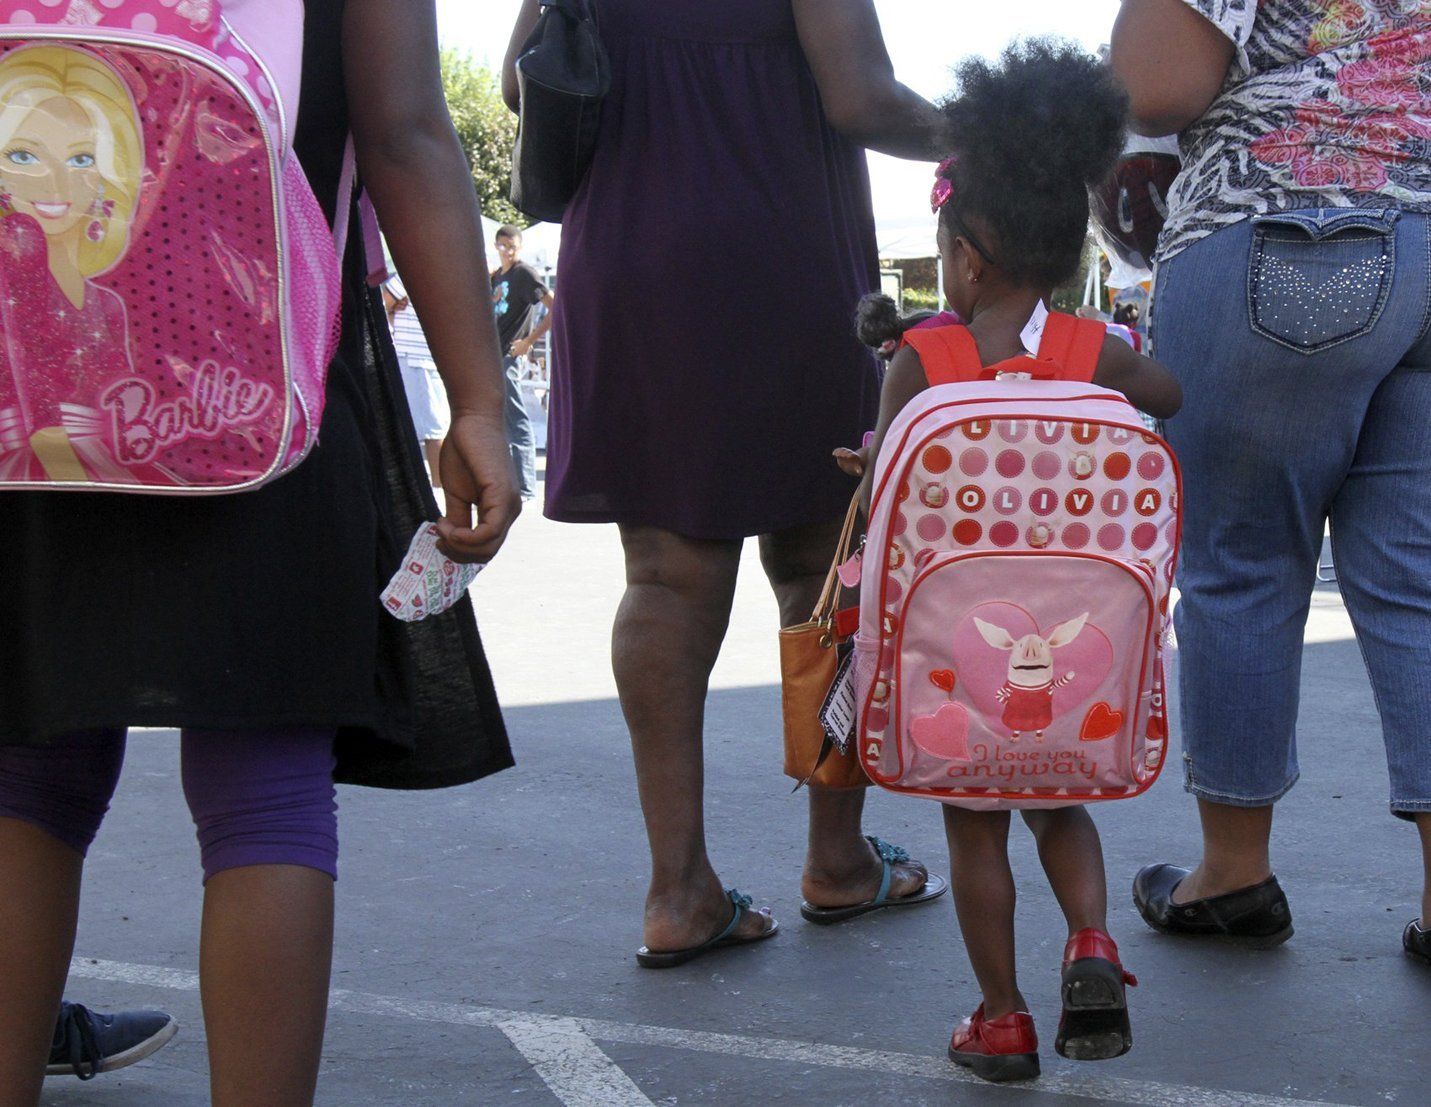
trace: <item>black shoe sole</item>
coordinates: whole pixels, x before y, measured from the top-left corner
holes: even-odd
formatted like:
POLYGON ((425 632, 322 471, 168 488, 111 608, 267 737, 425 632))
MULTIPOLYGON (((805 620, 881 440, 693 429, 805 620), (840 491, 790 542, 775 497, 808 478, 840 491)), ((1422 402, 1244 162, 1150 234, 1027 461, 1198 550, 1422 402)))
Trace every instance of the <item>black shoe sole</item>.
POLYGON ((949 1059, 957 1065, 969 1069, 984 1080, 1000 1083, 1033 1079, 1040 1075, 1040 1067, 1037 1053, 1000 1055, 969 1054, 952 1049, 948 1051, 949 1059))
POLYGON ((1132 901, 1146 924, 1152 929, 1160 933, 1179 937, 1212 939, 1242 948, 1254 950, 1269 950, 1281 945, 1293 936, 1294 928, 1290 922, 1280 930, 1267 935, 1243 935, 1214 931, 1196 931, 1163 924, 1151 917, 1143 904, 1135 894, 1132 901))
POLYGON ((1133 1044, 1122 972, 1119 967, 1102 958, 1085 958, 1068 965, 1062 972, 1062 993, 1063 1011, 1055 1044, 1056 1052, 1072 1060, 1088 1061, 1112 1059, 1128 1052, 1133 1044))

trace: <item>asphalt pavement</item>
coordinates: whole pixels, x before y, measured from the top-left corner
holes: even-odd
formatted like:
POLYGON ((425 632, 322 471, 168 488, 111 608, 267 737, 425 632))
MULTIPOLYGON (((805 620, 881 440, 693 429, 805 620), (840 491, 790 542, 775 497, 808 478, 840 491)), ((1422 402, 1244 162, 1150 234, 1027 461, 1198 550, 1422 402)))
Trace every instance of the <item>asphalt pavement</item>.
MULTIPOLYGON (((1368 684, 1335 589, 1318 590, 1304 669, 1300 742, 1303 780, 1278 807, 1274 863, 1291 901, 1297 935, 1283 948, 1262 954, 1158 936, 1141 923, 1127 894, 1133 873, 1145 862, 1196 857, 1196 812, 1181 788, 1177 758, 1147 797, 1098 809, 1110 874, 1113 934, 1142 985, 1130 993, 1136 1046, 1126 1058, 1094 1064, 1067 1063, 1054 1055, 1062 924, 1024 831, 1015 833, 1020 977, 1044 1040, 1042 1080, 1015 1088, 981 1085, 943 1059, 950 1028, 978 1002, 949 901, 824 929, 803 924, 798 911, 806 806, 781 773, 774 609, 751 546, 707 715, 708 817, 712 851, 724 878, 771 907, 784 926, 775 940, 658 973, 635 966, 647 859, 627 741, 607 662, 609 627, 622 582, 615 529, 551 525, 530 509, 504 554, 473 589, 514 740, 518 768, 472 786, 435 793, 395 794, 348 788, 340 790, 342 850, 333 999, 318 1103, 333 1107, 511 1105, 969 1105, 1122 1103, 1211 1107, 1431 1104, 1431 971, 1402 957, 1398 935, 1420 900, 1420 867, 1414 828, 1388 816, 1384 755, 1368 684)), ((43 1102, 54 1107, 188 1107, 207 1103, 205 1044, 196 983, 199 888, 198 853, 181 795, 174 733, 136 732, 115 806, 91 855, 70 997, 97 1006, 164 1006, 182 1021, 177 1040, 149 1061, 91 1082, 51 1078, 43 1102)), ((947 865, 938 808, 924 800, 872 794, 866 829, 905 846, 937 870, 947 865)))

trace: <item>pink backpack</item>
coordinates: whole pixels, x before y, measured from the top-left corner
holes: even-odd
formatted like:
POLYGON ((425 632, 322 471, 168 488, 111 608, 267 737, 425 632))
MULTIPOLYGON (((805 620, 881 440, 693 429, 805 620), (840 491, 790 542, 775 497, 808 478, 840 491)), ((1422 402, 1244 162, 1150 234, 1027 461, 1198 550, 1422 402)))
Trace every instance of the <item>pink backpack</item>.
POLYGON ((1151 786, 1163 765, 1167 738, 1162 671, 1162 645, 1180 527, 1178 468, 1166 443, 1148 431, 1122 395, 1090 384, 1105 332, 1099 324, 1050 315, 1037 358, 1018 358, 984 369, 970 332, 959 326, 909 333, 931 384, 893 422, 880 453, 862 570, 860 628, 855 639, 858 704, 856 739, 867 774, 885 788, 977 809, 1049 807, 1136 795, 1151 786))
MULTIPOLYGON (((253 489, 294 468, 314 445, 322 415, 326 371, 337 341, 341 250, 292 150, 301 76, 304 6, 301 0, 0 0, 0 487, 206 494, 253 489)), ((340 203, 346 205, 353 174, 349 155, 340 203)))

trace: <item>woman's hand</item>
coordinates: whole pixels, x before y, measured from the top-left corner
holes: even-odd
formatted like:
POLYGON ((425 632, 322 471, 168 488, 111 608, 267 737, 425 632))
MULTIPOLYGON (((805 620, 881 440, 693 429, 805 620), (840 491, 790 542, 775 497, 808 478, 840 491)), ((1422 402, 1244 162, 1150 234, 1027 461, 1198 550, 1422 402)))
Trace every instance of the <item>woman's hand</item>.
POLYGON ((869 455, 869 446, 864 446, 857 450, 841 447, 833 451, 833 456, 841 470, 852 477, 860 478, 864 477, 869 455))
POLYGON ((522 508, 511 454, 502 419, 471 413, 454 413, 451 426, 441 449, 439 467, 446 503, 446 514, 438 522, 438 547, 445 556, 459 563, 487 563, 498 553, 522 508))

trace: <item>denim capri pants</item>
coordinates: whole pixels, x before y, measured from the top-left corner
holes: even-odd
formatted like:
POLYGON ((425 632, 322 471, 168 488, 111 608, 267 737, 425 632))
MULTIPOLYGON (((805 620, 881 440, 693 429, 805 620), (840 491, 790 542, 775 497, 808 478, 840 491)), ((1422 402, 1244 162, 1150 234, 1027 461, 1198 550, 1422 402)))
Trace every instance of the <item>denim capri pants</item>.
POLYGON ((1153 352, 1181 381, 1185 406, 1166 428, 1184 475, 1184 534, 1176 624, 1180 647, 1180 697, 1187 789, 1203 799, 1236 806, 1267 806, 1291 789, 1299 775, 1295 737, 1304 631, 1327 520, 1342 593, 1375 691, 1389 764, 1391 811, 1406 817, 1431 810, 1431 337, 1431 241, 1426 214, 1341 208, 1284 212, 1251 218, 1215 232, 1158 267, 1152 319, 1153 352))

